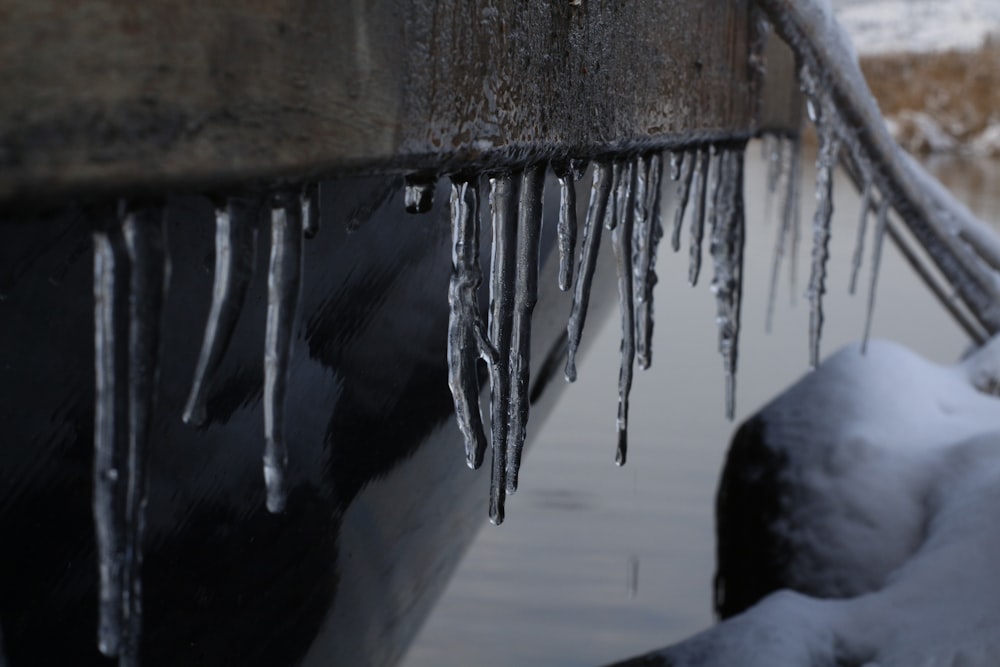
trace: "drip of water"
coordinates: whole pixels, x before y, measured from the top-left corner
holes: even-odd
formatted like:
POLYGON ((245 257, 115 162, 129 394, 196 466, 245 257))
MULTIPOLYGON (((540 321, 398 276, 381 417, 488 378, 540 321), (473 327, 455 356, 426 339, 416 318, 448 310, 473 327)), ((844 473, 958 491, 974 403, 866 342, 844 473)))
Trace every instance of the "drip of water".
POLYGON ((710 171, 711 159, 710 146, 705 146, 698 148, 694 178, 694 207, 692 211, 689 280, 689 284, 693 286, 697 284, 700 271, 702 253, 701 249, 708 201, 708 186, 710 171))
POLYGON ((531 320, 533 311, 537 302, 540 234, 542 219, 545 163, 528 167, 523 174, 520 192, 517 233, 516 270, 516 281, 514 293, 512 348, 510 358, 511 390, 510 419, 506 478, 507 492, 516 492, 529 410, 530 349, 531 320))
POLYGON ((491 344, 497 354, 497 360, 491 367, 491 431, 492 459, 489 515, 492 522, 498 525, 503 522, 506 488, 507 453, 509 438, 510 400, 511 381, 509 362, 512 347, 512 313, 514 305, 514 281, 516 269, 516 244, 517 226, 516 203, 517 192, 515 176, 508 172, 490 176, 490 197, 492 232, 492 255, 490 279, 489 335, 491 344))
POLYGON ((678 188, 678 201, 673 226, 671 244, 673 252, 678 252, 680 248, 680 240, 683 220, 690 196, 692 181, 695 171, 694 167, 697 159, 697 151, 692 149, 682 152, 673 154, 671 164, 671 178, 679 183, 678 188))
POLYGON ((452 253, 452 274, 449 286, 449 298, 450 312, 448 330, 449 386, 453 396, 458 424, 464 438, 467 464, 475 470, 481 466, 487 444, 479 403, 480 390, 476 364, 484 334, 478 303, 478 289, 482 281, 479 259, 479 214, 478 193, 474 183, 456 178, 451 185, 451 215, 453 246, 452 253))
POLYGON ((598 162, 595 166, 588 210, 584 226, 582 244, 578 269, 574 286, 574 295, 567 327, 568 337, 568 346, 565 376, 568 382, 574 382, 577 375, 575 359, 586 318, 590 292, 597 261, 602 231, 602 222, 610 206, 610 199, 612 191, 612 167, 607 163, 598 162))
POLYGON ((833 171, 836 166, 839 154, 840 140, 832 123, 821 121, 817 128, 820 144, 817 160, 816 192, 817 206, 813 221, 813 242, 810 277, 808 293, 810 304, 809 348, 810 352, 810 367, 815 368, 819 362, 819 350, 824 318, 822 306, 822 298, 825 293, 826 266, 829 255, 828 248, 833 207, 833 171))
POLYGON ((861 208, 855 247, 853 252, 849 285, 849 294, 854 295, 856 291, 857 280, 859 275, 863 257, 864 249, 864 241, 867 229, 867 223, 870 209, 872 205, 872 191, 873 185, 871 180, 866 179, 863 189, 861 200, 861 208))
POLYGON ((567 291, 571 288, 573 275, 573 258, 576 242, 577 225, 575 180, 572 168, 569 163, 554 165, 560 188, 560 204, 557 231, 560 262, 558 276, 558 283, 560 290, 567 291))
POLYGON ((436 187, 436 177, 429 177, 425 175, 411 175, 406 177, 404 188, 404 205, 407 212, 413 214, 426 214, 432 209, 434 194, 436 187))
POLYGON ((620 217, 612 231, 611 239, 616 261, 619 303, 622 321, 621 328, 619 391, 617 426, 618 437, 615 460, 616 464, 620 466, 625 464, 627 456, 627 430, 629 394, 631 389, 635 354, 635 312, 633 278, 633 236, 635 199, 633 185, 636 170, 634 161, 630 161, 627 168, 623 170, 623 183, 616 193, 616 207, 620 213, 620 217))
POLYGON ((320 227, 320 207, 319 186, 319 182, 311 182, 304 186, 300 196, 303 222, 303 231, 305 238, 310 239, 314 238, 318 232, 320 227))
POLYGON ((264 415, 265 449, 263 467, 267 498, 266 505, 270 512, 279 513, 284 510, 287 499, 287 449, 285 439, 284 406, 294 334, 294 326, 302 278, 302 243, 303 231, 302 208, 286 193, 277 196, 272 208, 271 223, 271 246, 268 279, 268 295, 264 363, 264 415))
POLYGON ((207 417, 205 406, 212 383, 230 342, 245 301, 248 288, 253 276, 257 242, 257 221, 260 209, 260 198, 233 197, 228 200, 225 207, 216 210, 215 262, 212 301, 204 332, 203 341, 190 392, 182 417, 185 424, 202 425, 207 417))
POLYGON ((716 321, 719 331, 719 350, 722 355, 726 385, 725 396, 725 410, 728 419, 733 419, 735 412, 735 388, 741 313, 743 262, 743 251, 745 232, 745 221, 743 195, 744 146, 722 149, 717 160, 720 174, 716 211, 713 221, 711 251, 714 267, 712 290, 716 298, 717 310, 716 321))

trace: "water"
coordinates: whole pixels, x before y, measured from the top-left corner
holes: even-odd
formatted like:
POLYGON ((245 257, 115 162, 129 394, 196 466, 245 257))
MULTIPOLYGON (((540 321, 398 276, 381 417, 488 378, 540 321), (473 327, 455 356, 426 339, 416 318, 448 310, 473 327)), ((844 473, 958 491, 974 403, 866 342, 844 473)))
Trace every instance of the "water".
MULTIPOLYGON (((629 416, 629 464, 620 470, 613 466, 620 326, 616 308, 604 322, 591 322, 585 335, 597 337, 591 353, 581 360, 579 379, 565 393, 555 413, 544 423, 532 424, 539 437, 521 474, 520 492, 508 500, 512 517, 501 527, 485 526, 403 664, 407 667, 470 663, 480 665, 599 665, 676 641, 711 624, 711 580, 714 569, 713 507, 716 482, 734 424, 724 420, 724 377, 719 368, 714 300, 706 283, 687 287, 687 252, 675 254, 664 244, 657 261, 655 365, 635 376, 629 416)), ((808 369, 808 309, 799 292, 795 309, 791 307, 786 271, 781 278, 772 334, 764 335, 767 288, 777 223, 763 223, 766 166, 756 145, 747 151, 745 283, 736 424, 808 369)), ((887 242, 882 262, 872 336, 898 340, 935 361, 952 362, 967 344, 964 336, 887 242)), ((847 295, 861 197, 837 171, 822 350, 823 357, 863 335, 866 295, 847 295)), ((1000 164, 942 160, 928 166, 983 218, 1000 220, 1000 164)), ((804 155, 803 189, 812 190, 814 155, 804 155)), ((803 197, 802 217, 813 216, 814 198, 803 197)), ((867 285, 871 260, 866 257, 860 284, 867 285)), ((810 250, 802 245, 800 263, 810 250)), ((596 279, 614 280, 613 272, 596 279)))

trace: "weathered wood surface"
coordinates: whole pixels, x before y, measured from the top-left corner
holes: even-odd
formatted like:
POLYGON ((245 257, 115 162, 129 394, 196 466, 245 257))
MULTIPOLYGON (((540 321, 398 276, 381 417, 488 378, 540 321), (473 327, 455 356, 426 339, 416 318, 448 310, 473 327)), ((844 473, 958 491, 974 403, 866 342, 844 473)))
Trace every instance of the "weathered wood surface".
MULTIPOLYGON (((747 53, 754 29, 748 0, 554 0, 545 2, 441 0, 165 0, 127 1, 6 0, 0 9, 0 202, 184 188, 211 189, 255 179, 271 180, 383 169, 411 170, 493 165, 568 152, 580 154, 747 134, 757 126, 756 109, 772 115, 766 125, 788 125, 783 104, 757 105, 747 53)), ((779 99, 793 88, 792 80, 774 81, 779 99)))

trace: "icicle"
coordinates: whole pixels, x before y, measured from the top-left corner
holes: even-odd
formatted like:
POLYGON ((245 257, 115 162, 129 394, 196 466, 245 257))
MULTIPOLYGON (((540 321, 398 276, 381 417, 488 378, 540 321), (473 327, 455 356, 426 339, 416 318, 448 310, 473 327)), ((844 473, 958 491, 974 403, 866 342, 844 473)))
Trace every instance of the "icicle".
POLYGON ((717 210, 713 222, 711 246, 714 268, 712 290, 716 296, 717 310, 716 322, 719 329, 719 350, 723 358, 725 381, 725 406, 727 419, 733 419, 735 411, 735 389, 742 290, 742 269, 745 226, 743 188, 744 146, 723 149, 717 161, 720 177, 717 210))
POLYGON ((610 231, 616 227, 622 214, 621 207, 623 184, 627 167, 617 160, 612 165, 612 196, 615 198, 605 210, 604 223, 605 228, 610 231))
POLYGON ((784 156, 784 140, 779 136, 769 134, 764 137, 763 146, 763 156, 767 163, 766 178, 765 206, 764 221, 770 223, 773 202, 779 183, 784 175, 785 167, 783 160, 784 156))
POLYGON ((94 233, 95 399, 94 428, 94 479, 93 502, 99 581, 98 649, 106 656, 116 657, 121 649, 123 633, 124 571, 126 529, 125 506, 128 441, 128 332, 129 264, 127 251, 119 224, 113 223, 94 233))
POLYGON ((509 172, 490 176, 490 201, 493 239, 490 284, 489 333, 491 345, 497 354, 496 363, 491 365, 491 431, 492 459, 489 515, 492 522, 498 525, 503 522, 506 486, 507 452, 509 437, 511 377, 509 363, 512 341, 512 313, 514 306, 514 288, 517 249, 516 244, 517 225, 516 208, 516 189, 514 177, 509 172))
POLYGON ((871 199, 872 182, 866 179, 863 189, 859 222, 856 243, 852 259, 851 273, 849 285, 849 294, 854 295, 856 291, 857 280, 862 262, 864 249, 864 240, 866 233, 869 210, 872 204, 871 199))
POLYGON ((890 206, 889 198, 883 193, 877 212, 874 245, 873 243, 872 262, 866 317, 862 345, 862 353, 866 352, 873 318, 874 306, 883 242, 886 231, 890 206))
POLYGON ((244 304, 248 288, 254 272, 257 238, 257 219, 260 207, 259 199, 234 197, 228 200, 225 207, 216 210, 215 264, 212 301, 206 325, 201 349, 189 397, 182 416, 184 423, 202 425, 206 418, 205 405, 212 382, 228 347, 244 304))
POLYGON ((286 195, 279 195, 273 205, 271 220, 271 245, 268 280, 268 296, 264 364, 264 426, 266 443, 263 466, 267 496, 266 501, 267 509, 273 513, 283 512, 287 498, 287 450, 285 440, 284 407, 288 375, 294 337, 294 327, 302 274, 302 225, 301 208, 286 195))
POLYGON ((470 467, 476 469, 481 466, 487 444, 479 403, 480 390, 476 362, 480 354, 480 342, 483 338, 482 325, 478 303, 478 289, 482 281, 479 259, 479 209, 477 188, 467 180, 457 179, 452 181, 451 196, 451 212, 453 247, 452 258, 452 274, 449 287, 450 310, 448 340, 449 384, 454 400, 457 421, 464 438, 467 462, 470 467))
POLYGON ((537 300, 540 231, 542 222, 545 164, 539 164, 527 168, 524 172, 521 185, 517 230, 516 281, 514 299, 512 344, 510 357, 511 393, 510 413, 511 421, 509 432, 506 479, 508 493, 516 491, 529 411, 530 349, 531 319, 537 300))
POLYGON ((572 287, 573 267, 573 258, 576 242, 577 226, 575 181, 573 171, 568 162, 561 164, 554 164, 555 171, 560 185, 560 204, 557 230, 560 264, 559 263, 558 283, 560 290, 567 291, 572 287))
POLYGON ((628 168, 623 171, 625 182, 616 194, 616 208, 623 213, 612 231, 612 243, 616 260, 619 303, 622 321, 620 352, 619 397, 617 423, 618 439, 615 460, 618 466, 624 465, 627 457, 627 428, 629 395, 632 384, 635 353, 635 320, 633 280, 633 220, 634 200, 632 182, 635 172, 634 163, 630 163, 628 168))
POLYGON ((674 253, 680 250, 680 239, 683 220, 689 199, 697 153, 696 149, 690 149, 679 154, 675 152, 672 157, 671 170, 671 179, 679 182, 678 193, 678 202, 673 225, 671 244, 674 253))
POLYGON ((792 239, 792 247, 790 251, 790 273, 793 293, 794 295, 795 272, 799 230, 799 172, 800 150, 799 139, 783 139, 782 150, 788 153, 787 158, 783 158, 782 162, 788 164, 783 169, 785 189, 781 221, 777 234, 772 260, 765 325, 766 331, 770 332, 772 328, 781 264, 785 255, 788 238, 792 239))
POLYGON ((142 626, 141 579, 146 504, 148 443, 158 375, 161 318, 168 273, 161 208, 131 210, 122 202, 117 220, 94 233, 95 358, 94 487, 93 507, 98 555, 99 588, 98 648, 107 657, 119 656, 121 665, 138 665, 142 626))
POLYGON ((319 231, 320 223, 320 209, 319 186, 319 182, 311 182, 304 186, 300 197, 302 210, 303 226, 303 231, 305 238, 310 239, 314 238, 319 231))
POLYGON ((658 246, 663 233, 660 211, 663 164, 662 155, 653 154, 644 158, 641 167, 637 172, 643 182, 641 188, 637 179, 634 236, 635 271, 636 331, 636 353, 639 367, 644 370, 651 366, 652 357, 653 309, 653 290, 657 280, 655 265, 658 246))
POLYGON ((801 138, 797 138, 791 141, 792 159, 789 174, 788 195, 786 199, 784 216, 789 216, 791 238, 789 258, 789 272, 790 304, 795 306, 798 296, 798 270, 800 241, 802 236, 801 205, 801 171, 800 167, 802 152, 801 138))
POLYGON ((433 199, 436 186, 436 177, 423 174, 406 176, 404 191, 404 201, 406 212, 413 214, 423 214, 429 212, 433 205, 433 199))
POLYGON ((125 212, 122 225, 125 243, 130 262, 129 334, 128 456, 125 507, 126 538, 123 576, 125 636, 121 646, 120 663, 123 667, 138 664, 142 624, 142 589, 143 539, 145 532, 145 510, 147 505, 149 440, 159 372, 160 334, 168 271, 162 208, 151 208, 125 212))
POLYGON ((586 318, 592 281, 596 267, 602 232, 602 223, 609 208, 612 186, 612 167, 607 163, 600 162, 595 165, 589 205, 583 231, 583 236, 579 264, 574 286, 574 296, 567 327, 568 337, 568 347, 565 374, 567 381, 574 382, 577 376, 575 360, 586 318))
POLYGON ((708 200, 708 186, 711 158, 710 148, 706 146, 698 150, 694 179, 695 180, 694 207, 692 211, 689 280, 689 284, 693 286, 697 284, 700 271, 702 250, 701 251, 708 200))
POLYGON ((817 166, 816 188, 817 206, 813 222, 813 243, 810 279, 808 293, 810 304, 810 327, 809 332, 810 354, 810 365, 814 368, 819 364, 819 348, 824 318, 822 307, 822 298, 825 293, 826 265, 829 254, 828 247, 833 206, 832 192, 833 184, 833 172, 838 158, 839 148, 839 139, 832 124, 824 121, 817 126, 820 144, 817 166))

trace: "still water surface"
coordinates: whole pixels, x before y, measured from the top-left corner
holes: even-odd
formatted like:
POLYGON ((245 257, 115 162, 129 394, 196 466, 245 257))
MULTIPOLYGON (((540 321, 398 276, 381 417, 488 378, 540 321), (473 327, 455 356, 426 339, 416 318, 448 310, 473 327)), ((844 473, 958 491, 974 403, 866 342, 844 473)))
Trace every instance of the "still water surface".
MULTIPOLYGON (((695 289, 687 286, 687 248, 675 256, 664 241, 659 255, 653 368, 637 374, 632 393, 629 462, 623 469, 614 466, 619 334, 617 309, 602 322, 591 321, 584 335, 596 337, 575 384, 566 390, 554 414, 543 424, 528 425, 540 434, 522 469, 520 491, 508 500, 506 522, 500 527, 485 525, 403 664, 407 667, 451 665, 599 665, 671 643, 711 624, 711 584, 714 567, 713 504, 716 483, 735 424, 723 419, 723 368, 716 350, 715 305, 709 289, 710 265, 695 289)), ((776 223, 765 221, 764 168, 758 145, 750 145, 746 181, 748 229, 742 335, 737 386, 737 424, 808 370, 808 304, 799 293, 792 307, 788 279, 783 277, 772 334, 763 331, 776 223)), ((873 336, 895 340, 938 362, 952 362, 968 342, 887 240, 880 274, 873 336)), ((838 174, 822 356, 862 336, 866 294, 849 297, 847 289, 860 200, 842 174, 838 174)), ((947 159, 928 166, 985 220, 1000 221, 1000 164, 947 159)), ((803 174, 803 228, 797 292, 803 293, 807 281, 813 171, 803 174)), ((868 257, 858 285, 868 285, 868 257)))

